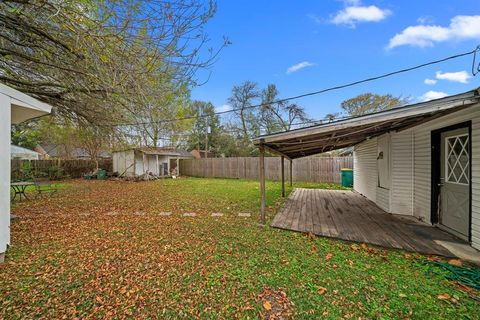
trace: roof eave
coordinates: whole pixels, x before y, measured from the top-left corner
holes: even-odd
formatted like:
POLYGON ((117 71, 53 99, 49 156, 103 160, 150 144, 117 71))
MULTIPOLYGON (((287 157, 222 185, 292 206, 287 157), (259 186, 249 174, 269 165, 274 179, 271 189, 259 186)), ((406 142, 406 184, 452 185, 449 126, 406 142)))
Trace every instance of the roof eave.
POLYGON ((413 116, 427 112, 435 112, 459 106, 476 103, 479 99, 479 89, 477 89, 444 98, 429 101, 405 106, 366 115, 313 126, 283 132, 269 135, 259 136, 252 141, 256 146, 266 143, 272 143, 286 139, 290 139, 307 135, 326 133, 333 130, 338 130, 386 120, 395 118, 401 112, 403 117, 413 116), (440 103, 445 105, 438 105, 440 103))

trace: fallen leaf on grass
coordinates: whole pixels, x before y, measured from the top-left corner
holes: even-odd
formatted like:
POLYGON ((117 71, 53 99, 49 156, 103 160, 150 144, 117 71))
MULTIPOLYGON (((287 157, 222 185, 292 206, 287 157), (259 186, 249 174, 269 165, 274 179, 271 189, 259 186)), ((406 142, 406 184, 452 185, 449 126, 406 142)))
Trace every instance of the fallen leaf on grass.
POLYGON ((319 295, 322 295, 326 293, 327 289, 323 287, 322 287, 317 291, 319 295))
POLYGON ((330 260, 333 256, 333 254, 331 253, 327 253, 325 257, 326 260, 330 260))
POLYGON ((268 310, 269 312, 272 308, 271 303, 268 301, 264 302, 263 305, 264 309, 268 310))
POLYGON ((438 294, 437 299, 442 300, 449 300, 451 298, 449 294, 448 293, 444 293, 439 295, 438 294))
POLYGON ((275 319, 285 319, 290 317, 293 313, 292 307, 293 303, 289 301, 286 293, 282 290, 278 290, 271 288, 265 288, 261 294, 259 294, 257 299, 262 303, 263 309, 262 315, 262 319, 266 319, 270 320, 275 319))

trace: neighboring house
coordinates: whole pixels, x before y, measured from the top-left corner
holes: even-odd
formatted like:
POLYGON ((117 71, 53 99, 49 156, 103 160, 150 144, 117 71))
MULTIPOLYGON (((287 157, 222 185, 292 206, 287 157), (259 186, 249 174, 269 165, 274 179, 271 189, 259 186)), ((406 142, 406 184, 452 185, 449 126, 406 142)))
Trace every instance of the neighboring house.
POLYGON ((480 90, 476 89, 465 93, 431 101, 409 105, 368 115, 257 138, 254 142, 262 150, 269 150, 290 159, 298 158, 331 150, 349 147, 354 147, 354 190, 362 194, 388 213, 411 216, 442 229, 459 238, 469 242, 476 250, 480 248, 480 90))
POLYGON ((33 150, 40 154, 39 159, 42 160, 48 160, 50 157, 47 152, 46 152, 42 146, 38 145, 33 150))
POLYGON ((135 148, 113 152, 113 171, 122 177, 140 177, 150 175, 160 177, 167 177, 173 175, 179 175, 179 159, 193 159, 193 157, 188 151, 179 149, 160 147, 155 148, 147 147, 141 147, 139 148, 135 148))
MULTIPOLYGON (((44 144, 37 146, 38 152, 42 153, 46 159, 50 158, 63 159, 86 160, 90 160, 91 158, 90 154, 83 148, 73 147, 60 145, 48 144, 44 144), (44 152, 40 152, 41 149, 44 152)), ((97 156, 98 159, 111 159, 112 153, 106 150, 100 150, 97 156)))
POLYGON ((0 262, 3 262, 7 247, 10 243, 10 183, 11 159, 10 152, 6 151, 10 148, 11 134, 11 125, 20 123, 29 119, 42 116, 51 112, 51 106, 41 102, 19 91, 4 85, 0 83, 0 148, 6 152, 0 154, 0 183, 0 262))
POLYGON ((215 156, 215 154, 211 152, 206 152, 205 150, 201 150, 195 149, 191 151, 190 150, 191 155, 196 159, 207 158, 214 158, 215 156))
POLYGON ((11 159, 26 160, 39 160, 41 155, 37 152, 29 149, 14 145, 10 145, 10 155, 11 159))

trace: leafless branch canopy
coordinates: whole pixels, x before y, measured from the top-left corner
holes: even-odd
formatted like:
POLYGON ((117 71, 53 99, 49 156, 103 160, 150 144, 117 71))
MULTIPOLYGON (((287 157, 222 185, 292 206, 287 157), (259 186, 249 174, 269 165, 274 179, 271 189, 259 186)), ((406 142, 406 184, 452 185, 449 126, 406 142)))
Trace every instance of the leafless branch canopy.
POLYGON ((146 77, 167 73, 172 81, 177 81, 185 85, 195 84, 195 72, 200 68, 209 68, 226 42, 219 45, 217 49, 208 48, 209 39, 204 30, 205 23, 215 14, 216 5, 213 1, 191 0, 173 0, 169 1, 153 0, 62 0, 5 0, 0 3, 0 81, 23 91, 53 105, 58 113, 73 119, 95 123, 115 122, 125 118, 124 109, 132 106, 138 97, 137 90, 146 77))

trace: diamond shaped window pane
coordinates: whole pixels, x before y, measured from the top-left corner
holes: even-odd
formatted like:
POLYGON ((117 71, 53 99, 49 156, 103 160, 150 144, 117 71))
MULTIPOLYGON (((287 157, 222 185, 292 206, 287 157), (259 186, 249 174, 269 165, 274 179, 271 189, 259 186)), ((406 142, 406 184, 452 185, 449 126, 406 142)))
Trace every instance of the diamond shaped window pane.
POLYGON ((458 136, 448 137, 446 140, 446 181, 461 184, 469 184, 469 139, 468 135, 462 135, 458 136))

